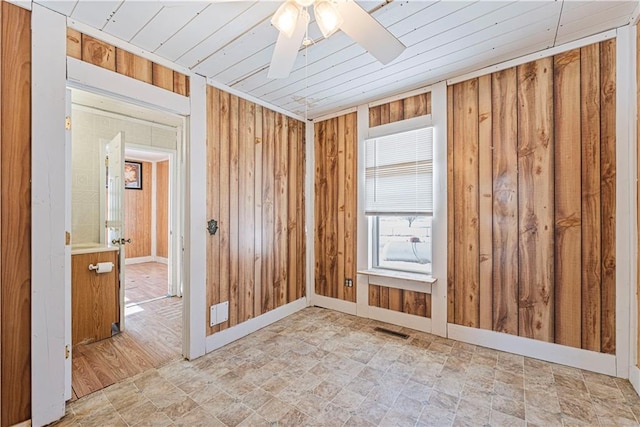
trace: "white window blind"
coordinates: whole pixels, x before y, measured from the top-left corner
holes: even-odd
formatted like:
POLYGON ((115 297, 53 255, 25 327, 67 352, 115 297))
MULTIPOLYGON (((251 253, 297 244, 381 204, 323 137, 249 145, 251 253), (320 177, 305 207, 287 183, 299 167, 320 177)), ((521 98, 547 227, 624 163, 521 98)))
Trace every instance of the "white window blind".
POLYGON ((433 155, 433 127, 365 140, 366 150, 365 215, 430 215, 433 211, 433 169, 432 165, 433 155))

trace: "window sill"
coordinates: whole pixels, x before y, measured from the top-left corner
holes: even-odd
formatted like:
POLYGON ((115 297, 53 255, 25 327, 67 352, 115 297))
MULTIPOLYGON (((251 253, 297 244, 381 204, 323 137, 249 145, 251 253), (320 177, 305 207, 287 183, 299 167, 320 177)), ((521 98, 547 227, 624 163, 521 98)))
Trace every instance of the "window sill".
POLYGON ((430 275, 421 273, 417 273, 401 271, 397 271, 384 269, 369 269, 357 271, 356 273, 370 276, 387 278, 396 279, 400 279, 404 281, 409 281, 417 283, 426 284, 430 285, 435 283, 437 280, 430 275))

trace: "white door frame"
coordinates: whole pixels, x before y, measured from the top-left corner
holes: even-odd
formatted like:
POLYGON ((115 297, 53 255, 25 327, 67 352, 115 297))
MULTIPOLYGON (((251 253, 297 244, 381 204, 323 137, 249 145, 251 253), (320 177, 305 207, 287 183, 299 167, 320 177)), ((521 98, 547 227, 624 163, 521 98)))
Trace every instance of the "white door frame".
MULTIPOLYGON (((66 174, 64 146, 65 91, 67 86, 83 89, 148 107, 171 112, 185 117, 185 131, 181 138, 181 161, 175 172, 181 176, 181 207, 184 236, 178 236, 180 259, 184 266, 183 273, 184 308, 183 321, 183 355, 190 359, 203 355, 206 347, 206 324, 205 239, 206 193, 203 185, 206 175, 206 79, 178 66, 172 67, 189 75, 191 84, 190 97, 186 97, 66 56, 66 32, 68 23, 66 17, 32 2, 32 147, 33 151, 32 202, 32 363, 31 381, 32 399, 31 425, 40 426, 55 421, 65 415, 64 381, 65 369, 65 307, 64 298, 65 276, 65 211, 67 205, 64 180, 59 179, 66 174)), ((119 46, 138 53, 134 46, 119 41, 119 46)), ((99 30, 86 29, 88 34, 100 37, 99 30)), ((149 57, 148 53, 140 52, 142 56, 149 57)))

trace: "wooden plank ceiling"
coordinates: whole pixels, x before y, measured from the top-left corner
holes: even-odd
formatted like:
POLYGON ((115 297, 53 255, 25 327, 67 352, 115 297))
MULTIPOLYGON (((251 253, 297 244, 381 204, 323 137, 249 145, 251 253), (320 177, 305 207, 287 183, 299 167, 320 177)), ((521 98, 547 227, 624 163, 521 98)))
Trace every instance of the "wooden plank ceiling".
POLYGON ((315 22, 309 25, 309 36, 315 43, 299 54, 291 74, 287 79, 269 80, 267 73, 278 32, 269 22, 280 1, 164 1, 110 0, 97 2, 88 0, 36 0, 41 4, 72 18, 188 68, 214 82, 221 83, 295 113, 305 114, 305 97, 308 101, 308 116, 312 118, 393 94, 414 89, 503 61, 628 24, 638 1, 530 1, 520 2, 498 1, 358 1, 361 5, 408 47, 400 57, 384 67, 341 31, 327 39, 323 39, 315 22))

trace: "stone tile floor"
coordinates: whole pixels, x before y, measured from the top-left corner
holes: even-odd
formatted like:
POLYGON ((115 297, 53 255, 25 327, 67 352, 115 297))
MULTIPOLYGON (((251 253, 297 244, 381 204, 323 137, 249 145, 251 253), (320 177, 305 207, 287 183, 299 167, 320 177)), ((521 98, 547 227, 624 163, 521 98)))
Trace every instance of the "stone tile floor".
POLYGON ((150 370, 69 404, 66 417, 57 424, 63 426, 292 426, 448 426, 520 426, 637 425, 640 418, 640 399, 628 381, 467 344, 318 308, 308 308, 193 362, 181 361, 150 370), (410 334, 407 340, 374 331, 375 326, 383 326, 410 334))

